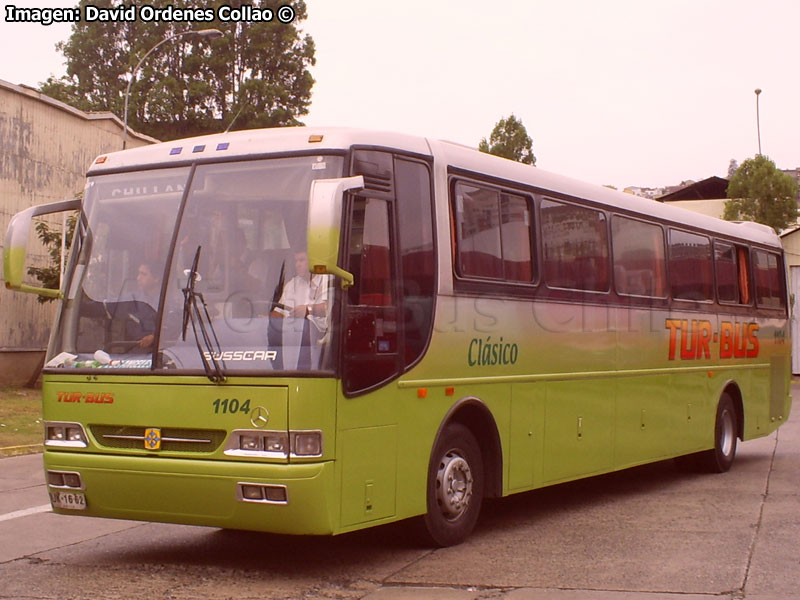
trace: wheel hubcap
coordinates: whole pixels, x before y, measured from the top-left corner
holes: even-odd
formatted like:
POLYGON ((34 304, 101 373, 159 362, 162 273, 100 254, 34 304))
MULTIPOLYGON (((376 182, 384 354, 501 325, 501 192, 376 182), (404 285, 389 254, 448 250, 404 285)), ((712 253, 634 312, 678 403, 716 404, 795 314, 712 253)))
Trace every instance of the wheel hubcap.
POLYGON ((725 457, 730 456, 733 448, 735 437, 733 416, 730 411, 725 410, 722 415, 721 423, 720 442, 720 450, 725 457))
POLYGON ((440 462, 436 480, 437 488, 436 498, 443 515, 450 520, 454 520, 460 517, 468 508, 472 494, 473 482, 470 466, 466 460, 454 451, 449 451, 440 462))

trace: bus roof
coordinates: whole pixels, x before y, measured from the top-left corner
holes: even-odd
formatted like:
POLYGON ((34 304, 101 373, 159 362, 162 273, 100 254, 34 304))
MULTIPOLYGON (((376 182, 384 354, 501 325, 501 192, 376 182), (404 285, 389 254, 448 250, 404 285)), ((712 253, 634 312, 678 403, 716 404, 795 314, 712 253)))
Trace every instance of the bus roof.
POLYGON ((497 179, 521 184, 557 194, 584 199, 626 212, 635 213, 672 223, 780 248, 780 239, 772 228, 752 222, 732 223, 662 203, 581 181, 485 153, 456 143, 391 132, 341 127, 287 127, 236 131, 171 141, 101 155, 89 168, 88 175, 145 167, 160 167, 189 163, 199 160, 226 160, 281 153, 346 151, 353 146, 396 149, 424 156, 432 156, 441 164, 497 179))

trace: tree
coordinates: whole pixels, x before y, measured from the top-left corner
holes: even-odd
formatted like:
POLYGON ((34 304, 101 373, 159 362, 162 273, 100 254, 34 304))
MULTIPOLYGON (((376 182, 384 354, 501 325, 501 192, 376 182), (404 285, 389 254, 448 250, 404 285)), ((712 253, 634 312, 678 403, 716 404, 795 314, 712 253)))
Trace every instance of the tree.
MULTIPOLYGON (((36 234, 50 258, 50 265, 43 267, 27 267, 28 274, 37 278, 45 289, 59 289, 61 281, 62 239, 62 229, 51 229, 50 225, 44 220, 39 220, 35 226, 36 234)), ((65 240, 64 246, 67 250, 70 248, 77 220, 77 213, 72 213, 66 220, 65 240)), ((56 299, 51 297, 38 296, 38 302, 43 303, 56 299)))
POLYGON ((532 151, 532 141, 521 121, 512 115, 497 122, 488 140, 482 138, 478 146, 479 151, 488 153, 535 166, 536 158, 532 151))
MULTIPOLYGON (((213 1, 201 7, 193 0, 154 0, 146 5, 135 5, 137 10, 151 7, 165 15, 188 14, 201 17, 214 16, 213 20, 195 21, 139 18, 125 21, 81 21, 73 24, 71 38, 55 46, 66 57, 67 75, 58 79, 52 77, 40 86, 40 91, 85 111, 110 111, 122 117, 126 87, 137 63, 152 47, 167 37, 184 31, 215 28, 223 32, 224 37, 211 41, 189 34, 167 42, 147 58, 135 75, 130 94, 128 123, 132 128, 163 140, 215 132, 226 129, 235 117, 235 129, 299 125, 298 116, 307 114, 314 80, 307 68, 315 63, 315 45, 310 35, 301 36, 296 24, 307 17, 305 0, 293 0, 294 21, 282 24, 277 17, 279 7, 287 3, 276 0, 213 1), (220 20, 220 7, 239 8, 244 5, 260 9, 271 9, 275 16, 271 22, 220 20)), ((87 3, 100 8, 119 8, 125 6, 111 0, 80 0, 81 15, 85 13, 87 3)))
POLYGON ((745 160, 738 168, 728 184, 727 193, 729 200, 725 203, 724 216, 725 220, 740 220, 753 221, 771 226, 777 231, 781 231, 795 222, 798 216, 797 198, 798 184, 792 177, 781 172, 772 160, 762 154, 753 158, 745 160))

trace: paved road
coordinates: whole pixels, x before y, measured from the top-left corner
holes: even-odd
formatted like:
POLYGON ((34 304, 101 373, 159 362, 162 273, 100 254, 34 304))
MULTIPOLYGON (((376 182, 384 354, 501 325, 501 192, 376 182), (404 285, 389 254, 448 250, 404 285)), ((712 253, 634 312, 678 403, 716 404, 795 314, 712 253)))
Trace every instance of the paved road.
MULTIPOLYGON (((713 476, 680 473, 667 462, 489 502, 474 535, 461 547, 433 550, 419 547, 407 536, 404 523, 334 538, 298 538, 171 525, 112 521, 60 516, 50 513, 38 455, 0 459, 0 599, 227 599, 324 598, 380 600, 432 599, 437 600, 501 599, 506 600, 797 600, 800 596, 800 402, 794 416, 776 435, 742 444, 732 472, 713 476)), ((800 388, 794 388, 796 401, 800 401, 800 388)))

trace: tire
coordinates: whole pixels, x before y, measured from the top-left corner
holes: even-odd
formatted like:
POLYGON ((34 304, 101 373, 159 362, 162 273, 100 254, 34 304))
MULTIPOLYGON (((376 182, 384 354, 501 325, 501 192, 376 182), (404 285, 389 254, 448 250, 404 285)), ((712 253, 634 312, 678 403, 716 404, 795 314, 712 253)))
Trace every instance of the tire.
POLYGON ((423 517, 426 541, 440 547, 452 546, 461 543, 467 538, 474 528, 480 512, 484 491, 484 482, 482 458, 480 449, 476 439, 468 428, 458 423, 450 423, 442 430, 433 450, 429 467, 427 487, 427 512, 423 517))
POLYGON ((737 413, 732 398, 725 392, 721 397, 717 409, 715 424, 715 445, 713 449, 697 454, 698 466, 703 470, 714 473, 724 473, 730 469, 734 461, 737 448, 737 439, 739 428, 737 413))

